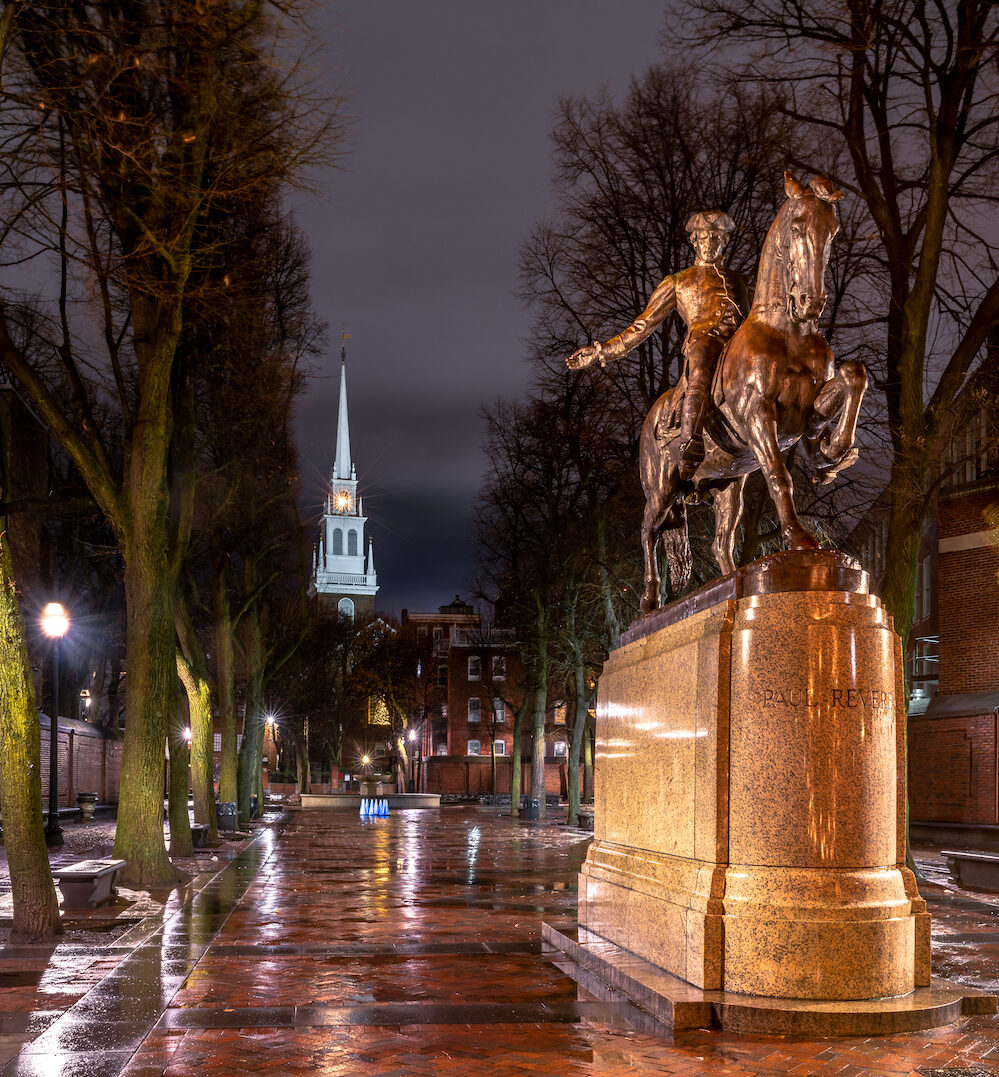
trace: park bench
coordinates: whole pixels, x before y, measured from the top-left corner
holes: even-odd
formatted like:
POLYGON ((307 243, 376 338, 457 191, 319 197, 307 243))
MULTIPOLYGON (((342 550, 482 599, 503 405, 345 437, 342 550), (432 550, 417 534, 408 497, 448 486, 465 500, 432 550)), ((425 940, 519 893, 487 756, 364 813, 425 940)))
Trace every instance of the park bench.
POLYGON ((65 909, 94 907, 116 896, 116 878, 128 861, 122 859, 94 859, 52 868, 53 878, 57 881, 63 896, 63 904, 65 909))
POLYGON ((959 886, 991 890, 999 890, 999 854, 979 851, 964 851, 942 850, 941 854, 946 860, 950 873, 959 886))
POLYGON ((209 830, 209 824, 191 824, 192 843, 194 848, 205 848, 209 830))

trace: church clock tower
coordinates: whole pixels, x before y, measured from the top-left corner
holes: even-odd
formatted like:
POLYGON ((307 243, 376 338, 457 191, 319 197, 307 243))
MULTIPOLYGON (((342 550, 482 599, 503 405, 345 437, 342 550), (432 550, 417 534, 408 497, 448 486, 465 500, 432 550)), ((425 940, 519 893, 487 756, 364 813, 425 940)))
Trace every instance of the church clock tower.
POLYGON ((342 359, 335 459, 325 496, 324 511, 319 524, 319 533, 313 556, 313 572, 309 593, 316 596, 321 610, 352 619, 358 614, 371 614, 374 610, 374 597, 378 589, 371 541, 365 546, 365 518, 357 491, 356 469, 351 459, 347 402, 345 350, 342 359))

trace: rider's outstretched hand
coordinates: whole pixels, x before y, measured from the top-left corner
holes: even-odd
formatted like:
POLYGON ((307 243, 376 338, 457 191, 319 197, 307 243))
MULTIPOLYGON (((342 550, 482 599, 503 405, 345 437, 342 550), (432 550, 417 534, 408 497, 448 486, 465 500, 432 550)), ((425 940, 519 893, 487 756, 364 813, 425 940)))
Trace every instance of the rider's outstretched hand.
POLYGON ((566 361, 567 365, 570 370, 580 370, 589 366, 599 358, 601 350, 599 344, 590 344, 576 350, 566 361))

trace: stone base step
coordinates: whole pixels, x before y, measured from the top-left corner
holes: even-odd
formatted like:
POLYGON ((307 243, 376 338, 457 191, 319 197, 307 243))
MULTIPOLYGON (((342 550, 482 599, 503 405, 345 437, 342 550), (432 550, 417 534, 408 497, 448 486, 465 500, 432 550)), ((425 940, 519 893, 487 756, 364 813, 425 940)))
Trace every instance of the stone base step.
POLYGON ((542 924, 542 937, 550 960, 599 998, 609 989, 626 997, 668 1029, 715 1028, 754 1034, 821 1036, 884 1035, 921 1030, 949 1024, 967 1015, 996 1013, 997 997, 986 992, 939 978, 905 996, 857 1001, 830 1001, 785 999, 701 990, 586 929, 542 924))

